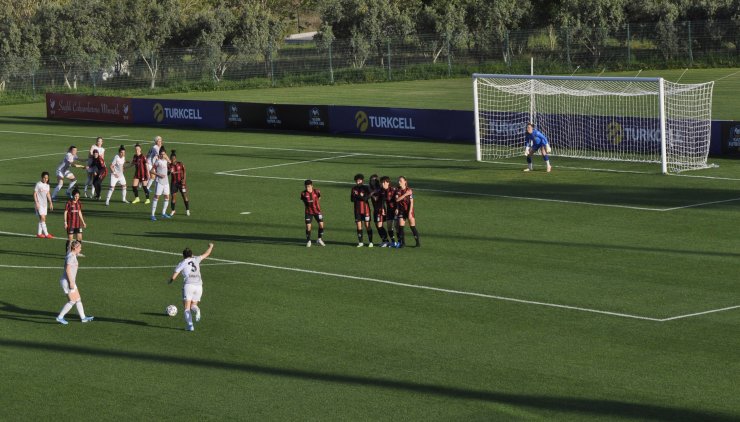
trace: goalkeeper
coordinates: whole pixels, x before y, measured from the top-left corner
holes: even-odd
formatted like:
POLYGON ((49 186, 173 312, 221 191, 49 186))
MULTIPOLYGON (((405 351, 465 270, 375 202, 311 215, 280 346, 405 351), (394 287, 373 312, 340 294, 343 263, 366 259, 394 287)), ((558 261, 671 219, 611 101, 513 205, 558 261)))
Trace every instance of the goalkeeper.
POLYGON ((525 154, 528 166, 524 171, 527 172, 533 170, 532 156, 534 153, 539 151, 543 158, 547 166, 547 172, 551 172, 552 168, 549 159, 549 153, 552 151, 547 137, 540 131, 535 129, 533 123, 528 123, 526 127, 525 144, 525 154))

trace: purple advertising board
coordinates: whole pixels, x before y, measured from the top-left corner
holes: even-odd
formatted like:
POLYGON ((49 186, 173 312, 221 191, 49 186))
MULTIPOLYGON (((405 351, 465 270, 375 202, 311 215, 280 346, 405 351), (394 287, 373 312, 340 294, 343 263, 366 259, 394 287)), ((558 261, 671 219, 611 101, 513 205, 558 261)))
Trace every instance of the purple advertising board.
POLYGON ((265 129, 306 131, 307 132, 329 132, 329 107, 324 105, 303 105, 248 103, 225 102, 226 126, 230 128, 265 129))
POLYGON ((473 116, 472 111, 416 109, 340 106, 331 106, 329 110, 330 132, 336 134, 342 134, 416 138, 467 142, 474 143, 475 136, 473 116))
POLYGON ((131 100, 136 124, 183 126, 190 126, 204 128, 225 129, 224 108, 224 103, 220 101, 167 100, 163 99, 141 99, 135 98, 131 100))

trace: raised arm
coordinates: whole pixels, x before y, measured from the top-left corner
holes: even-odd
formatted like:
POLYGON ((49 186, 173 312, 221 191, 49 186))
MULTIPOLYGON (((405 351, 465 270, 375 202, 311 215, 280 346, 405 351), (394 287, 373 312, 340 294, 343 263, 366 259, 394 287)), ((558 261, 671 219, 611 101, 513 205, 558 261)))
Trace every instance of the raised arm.
POLYGON ((214 245, 213 243, 209 243, 209 247, 208 248, 201 256, 201 260, 203 260, 209 257, 213 249, 214 245))

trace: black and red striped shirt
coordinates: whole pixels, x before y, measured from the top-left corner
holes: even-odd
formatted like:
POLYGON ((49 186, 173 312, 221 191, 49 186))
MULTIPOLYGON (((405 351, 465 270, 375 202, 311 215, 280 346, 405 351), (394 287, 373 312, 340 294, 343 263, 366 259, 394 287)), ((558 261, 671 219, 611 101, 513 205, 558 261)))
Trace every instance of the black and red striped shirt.
POLYGON ((370 208, 368 202, 370 198, 370 191, 367 185, 355 185, 352 189, 351 196, 351 200, 354 204, 354 211, 356 215, 370 215, 370 208))
POLYGON ((186 173, 184 164, 181 162, 177 162, 169 165, 169 170, 171 174, 171 184, 177 186, 177 185, 181 186, 185 186, 186 182, 186 173))
POLYGON ((305 214, 314 215, 321 214, 321 210, 319 201, 320 195, 321 197, 319 189, 315 189, 311 192, 304 190, 301 194, 301 199, 305 206, 305 214))
POLYGON ((374 212, 382 214, 385 209, 385 204, 384 206, 385 198, 382 189, 378 188, 378 189, 372 192, 370 197, 373 207, 374 212))
POLYGON ((65 208, 66 217, 68 229, 73 229, 81 227, 81 223, 82 205, 80 201, 69 200, 66 205, 65 208))
POLYGON ((408 187, 404 189, 397 188, 395 193, 396 203, 397 207, 404 212, 408 213, 411 207, 411 200, 413 197, 413 193, 412 188, 408 187), (406 193, 410 194, 404 198, 399 200, 399 198, 406 194, 406 193))
POLYGON ((147 160, 145 155, 141 154, 142 155, 136 155, 131 159, 135 169, 135 173, 134 178, 141 180, 149 180, 149 173, 147 169, 147 160))
POLYGON ((95 174, 98 179, 103 180, 107 175, 108 169, 103 158, 99 156, 97 159, 93 158, 91 165, 95 174))
POLYGON ((382 194, 384 197, 384 203, 386 210, 387 215, 394 215, 396 207, 395 198, 396 188, 391 186, 387 189, 382 189, 382 194))

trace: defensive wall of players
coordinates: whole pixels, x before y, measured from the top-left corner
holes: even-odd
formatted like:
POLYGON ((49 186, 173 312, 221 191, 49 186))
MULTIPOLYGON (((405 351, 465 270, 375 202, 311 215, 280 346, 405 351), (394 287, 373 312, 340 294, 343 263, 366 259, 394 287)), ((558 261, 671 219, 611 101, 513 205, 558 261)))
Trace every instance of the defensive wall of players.
MULTIPOLYGON (((46 93, 47 118, 99 121, 123 124, 176 126, 187 126, 214 129, 249 129, 312 132, 346 135, 414 138, 475 143, 473 111, 320 105, 276 104, 208 101, 129 98, 46 93)), ((710 155, 740 156, 740 121, 712 121, 710 155)), ((634 134, 625 126, 625 135, 634 134)), ((517 130, 523 134, 523 128, 517 130)))

